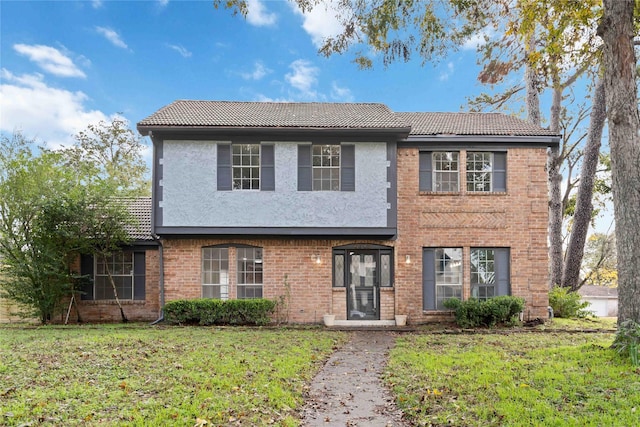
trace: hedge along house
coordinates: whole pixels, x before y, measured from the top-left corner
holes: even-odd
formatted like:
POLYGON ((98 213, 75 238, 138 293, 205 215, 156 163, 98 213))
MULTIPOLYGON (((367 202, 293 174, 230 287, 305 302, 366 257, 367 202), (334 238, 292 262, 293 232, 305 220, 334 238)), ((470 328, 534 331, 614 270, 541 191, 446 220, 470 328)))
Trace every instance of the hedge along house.
POLYGON ((338 321, 354 325, 356 320, 393 324, 395 314, 407 315, 415 323, 437 320, 448 313, 441 304, 447 297, 484 298, 505 294, 525 297, 529 317, 547 317, 547 198, 545 165, 547 148, 558 144, 559 136, 511 117, 499 114, 431 113, 394 113, 382 104, 274 103, 199 101, 176 101, 138 123, 139 133, 150 136, 154 146, 151 233, 162 241, 162 286, 165 301, 188 298, 287 298, 290 322, 317 323, 327 314, 334 314, 338 321))

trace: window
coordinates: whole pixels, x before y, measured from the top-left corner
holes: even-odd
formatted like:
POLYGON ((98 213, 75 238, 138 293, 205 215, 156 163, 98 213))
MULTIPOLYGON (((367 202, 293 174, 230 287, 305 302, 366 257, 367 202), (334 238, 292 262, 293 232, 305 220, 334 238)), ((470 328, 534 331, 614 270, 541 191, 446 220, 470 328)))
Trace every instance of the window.
POLYGON ((275 191, 275 146, 271 143, 253 143, 217 144, 217 191, 248 190, 275 191))
POLYGON ((486 300, 495 296, 510 294, 509 248, 471 248, 471 296, 480 300, 486 300))
POLYGON ((444 302, 448 299, 455 298, 462 299, 462 248, 441 248, 435 250, 435 263, 436 309, 441 310, 445 309, 444 302))
POLYGON ((459 192, 459 152, 419 152, 419 190, 430 192, 459 192))
POLYGON ((232 147, 232 157, 233 187, 234 190, 260 190, 260 144, 234 144, 232 147))
POLYGON ((237 299, 263 298, 263 271, 262 248, 246 247, 232 247, 226 246, 208 247, 202 249, 202 297, 207 298, 212 298, 225 300, 229 299, 231 284, 235 283, 237 299), (235 272, 229 270, 235 265, 235 272))
POLYGON ((462 299, 463 270, 462 259, 462 248, 425 248, 423 251, 423 310, 445 310, 444 303, 447 299, 455 298, 462 299))
POLYGON ((133 299, 133 252, 119 252, 105 258, 100 256, 96 257, 96 263, 94 287, 94 291, 95 299, 100 300, 115 299, 115 295, 113 287, 109 279, 109 274, 114 282, 118 298, 123 300, 128 299, 133 299))
POLYGON ((340 191, 340 145, 312 145, 312 158, 313 184, 312 189, 315 191, 340 191))
POLYGON ((213 298, 225 300, 229 297, 229 252, 228 248, 203 248, 202 259, 202 297, 207 298, 213 298))
POLYGON ((506 152, 478 152, 468 151, 467 156, 466 167, 467 191, 472 192, 502 192, 506 191, 506 152))
POLYGON ((298 191, 355 191, 355 145, 349 144, 298 144, 298 191))
POLYGON ((237 248, 237 296, 239 299, 262 298, 263 282, 263 274, 262 249, 258 248, 237 248))
POLYGON ((433 152, 433 191, 442 192, 455 192, 459 191, 458 184, 458 174, 459 152, 433 152))
POLYGON ((83 254, 80 258, 80 274, 86 278, 81 284, 81 300, 114 300, 117 292, 118 300, 145 300, 146 295, 145 291, 146 255, 145 251, 121 251, 106 257, 83 254), (110 275, 116 288, 115 294, 110 278, 110 275))

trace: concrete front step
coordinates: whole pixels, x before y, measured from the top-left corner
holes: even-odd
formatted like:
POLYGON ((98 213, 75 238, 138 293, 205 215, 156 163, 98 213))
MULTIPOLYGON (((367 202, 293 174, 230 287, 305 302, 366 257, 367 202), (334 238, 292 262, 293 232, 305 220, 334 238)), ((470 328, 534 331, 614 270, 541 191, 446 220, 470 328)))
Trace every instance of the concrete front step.
POLYGON ((392 326, 396 326, 395 320, 335 320, 333 326, 344 327, 369 327, 392 326))

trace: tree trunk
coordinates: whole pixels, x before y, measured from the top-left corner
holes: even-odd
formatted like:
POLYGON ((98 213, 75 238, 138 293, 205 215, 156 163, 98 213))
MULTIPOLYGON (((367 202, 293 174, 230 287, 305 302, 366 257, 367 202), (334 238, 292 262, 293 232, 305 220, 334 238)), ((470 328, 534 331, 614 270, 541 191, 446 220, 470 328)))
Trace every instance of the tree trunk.
MULTIPOLYGON (((527 61, 525 72, 526 98, 527 113, 529 122, 539 127, 541 126, 541 119, 540 104, 538 88, 537 76, 535 71, 527 61)), ((534 36, 530 36, 526 50, 527 55, 535 50, 535 40, 534 36)))
MULTIPOLYGON (((561 162, 562 164, 561 155, 558 148, 551 148, 548 153, 547 165, 548 173, 549 201, 549 260, 550 272, 549 283, 550 287, 561 284, 563 267, 563 242, 562 235, 563 213, 561 185, 562 181, 562 176, 560 172, 561 162)), ((558 82, 554 82, 551 112, 551 117, 550 130, 559 133, 560 129, 560 113, 562 98, 562 89, 558 82)))
POLYGON ((618 326, 628 319, 640 323, 640 120, 638 108, 636 78, 636 61, 633 43, 634 31, 633 19, 634 7, 634 0, 603 0, 604 15, 597 30, 604 42, 603 46, 605 75, 605 85, 612 170, 612 188, 616 226, 616 235, 618 262, 618 289, 619 301, 618 326))
POLYGON ((125 314, 123 308, 119 299, 116 286, 110 271, 108 262, 106 258, 106 255, 103 255, 105 263, 105 267, 109 281, 112 287, 114 294, 114 298, 118 306, 120 311, 121 317, 123 323, 127 323, 128 319, 125 314))
POLYGON ((580 278, 580 273, 587 233, 591 221, 593 210, 592 201, 595 177, 597 169, 603 129, 606 117, 605 91, 603 79, 598 78, 595 89, 590 118, 590 126, 583 157, 583 161, 572 228, 569 243, 566 250, 562 287, 568 287, 572 291, 577 291, 581 285, 580 278))

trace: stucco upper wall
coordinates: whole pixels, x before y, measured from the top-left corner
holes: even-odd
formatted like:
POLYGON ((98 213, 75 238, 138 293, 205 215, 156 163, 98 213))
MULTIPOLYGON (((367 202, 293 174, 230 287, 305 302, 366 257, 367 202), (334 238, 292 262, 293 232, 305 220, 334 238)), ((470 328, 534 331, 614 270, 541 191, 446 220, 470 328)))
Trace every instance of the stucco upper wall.
POLYGON ((227 143, 231 141, 215 141, 163 140, 162 174, 160 178, 162 197, 162 226, 167 227, 373 227, 387 227, 388 210, 387 189, 387 143, 355 142, 355 166, 356 180, 355 191, 297 191, 298 142, 267 142, 274 145, 275 165, 275 191, 217 191, 216 148, 217 143, 227 143))

